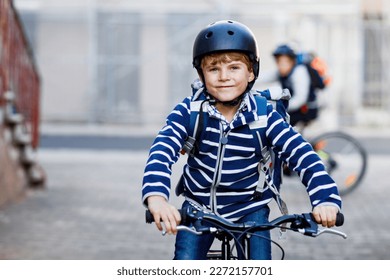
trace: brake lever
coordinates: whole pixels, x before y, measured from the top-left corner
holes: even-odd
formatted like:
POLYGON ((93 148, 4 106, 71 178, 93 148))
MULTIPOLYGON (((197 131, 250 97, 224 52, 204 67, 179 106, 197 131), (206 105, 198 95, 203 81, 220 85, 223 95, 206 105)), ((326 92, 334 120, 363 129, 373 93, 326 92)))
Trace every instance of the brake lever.
POLYGON ((313 236, 316 237, 324 233, 327 233, 337 235, 343 237, 345 239, 347 239, 347 234, 346 234, 343 232, 336 230, 328 228, 323 228, 319 229, 316 235, 313 236))
MULTIPOLYGON (((179 225, 176 227, 178 231, 186 231, 197 235, 201 235, 203 233, 201 232, 196 231, 193 227, 191 227, 181 225, 179 225)), ((165 236, 167 232, 166 231, 164 228, 162 231, 162 235, 165 236)))
POLYGON ((304 214, 303 215, 304 219, 303 220, 299 220, 295 222, 292 227, 297 231, 301 233, 302 234, 313 237, 316 237, 324 233, 327 233, 342 236, 345 240, 348 236, 343 232, 328 228, 323 227, 323 228, 319 227, 319 226, 314 220, 311 213, 306 213, 304 214))
MULTIPOLYGON (((177 228, 178 231, 186 231, 192 233, 196 235, 201 235, 205 232, 195 230, 195 227, 190 227, 182 225, 178 225, 177 228)), ((212 233, 217 232, 217 228, 211 227, 207 230, 207 232, 212 233)), ((164 236, 166 235, 166 231, 164 228, 162 231, 162 235, 164 236)))
POLYGON ((317 237, 322 234, 325 233, 327 233, 337 235, 342 237, 345 239, 347 239, 347 234, 344 233, 340 231, 328 228, 319 228, 317 225, 316 227, 304 228, 299 228, 295 230, 299 232, 302 234, 313 237, 317 237))

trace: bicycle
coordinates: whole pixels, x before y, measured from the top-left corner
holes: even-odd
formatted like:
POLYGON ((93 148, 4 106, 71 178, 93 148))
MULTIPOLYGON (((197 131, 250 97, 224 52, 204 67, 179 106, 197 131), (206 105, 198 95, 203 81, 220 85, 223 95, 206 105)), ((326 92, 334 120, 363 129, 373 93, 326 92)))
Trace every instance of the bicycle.
MULTIPOLYGON (((335 181, 337 184, 340 196, 344 196, 355 190, 362 183, 367 168, 368 160, 367 153, 363 145, 354 137, 342 131, 331 131, 329 132, 321 133, 318 135, 307 139, 319 156, 323 162, 327 171, 335 181)), ((311 126, 315 118, 310 119, 304 119, 294 125, 295 130, 305 137, 304 134, 307 129, 311 126)), ((291 172, 288 168, 284 168, 284 174, 290 176, 291 172)), ((318 109, 320 113, 326 106, 321 106, 318 109)))
POLYGON ((360 185, 366 172, 367 166, 367 152, 359 141, 350 135, 339 131, 329 132, 321 134, 309 141, 325 165, 327 171, 337 183, 339 192, 341 196, 351 193, 354 190, 360 185))
MULTIPOLYGON (((329 228, 320 228, 313 218, 311 213, 295 214, 284 215, 264 224, 258 224, 254 222, 237 223, 233 223, 211 212, 207 212, 199 209, 194 206, 190 205, 179 210, 182 218, 181 224, 177 226, 177 231, 184 230, 199 235, 207 233, 215 233, 217 238, 221 241, 221 250, 210 250, 207 255, 207 259, 212 260, 229 260, 238 259, 239 249, 245 259, 249 259, 250 237, 259 231, 271 230, 275 228, 297 232, 307 236, 316 237, 322 234, 326 233, 338 235, 346 239, 347 235, 345 233, 329 228), (233 239, 236 245, 236 251, 237 255, 233 254, 234 247, 230 244, 233 239), (240 235, 237 238, 235 233, 240 235), (188 226, 191 222, 192 226, 188 226)), ((344 217, 342 213, 338 213, 336 222, 336 226, 341 226, 344 222, 344 217)), ((146 210, 145 216, 146 218, 146 223, 151 223, 155 221, 149 210, 146 210)), ((272 239, 271 242, 279 247, 282 253, 281 259, 284 260, 284 249, 276 242, 272 239)))

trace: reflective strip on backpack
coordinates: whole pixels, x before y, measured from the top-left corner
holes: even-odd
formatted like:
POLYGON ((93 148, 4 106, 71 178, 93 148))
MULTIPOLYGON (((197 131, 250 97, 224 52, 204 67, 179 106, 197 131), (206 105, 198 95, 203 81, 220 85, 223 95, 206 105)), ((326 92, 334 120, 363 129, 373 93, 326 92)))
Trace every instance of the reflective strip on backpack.
POLYGON ((267 117, 266 115, 264 116, 258 116, 258 119, 257 120, 250 123, 249 125, 250 129, 254 129, 265 128, 267 125, 267 117))

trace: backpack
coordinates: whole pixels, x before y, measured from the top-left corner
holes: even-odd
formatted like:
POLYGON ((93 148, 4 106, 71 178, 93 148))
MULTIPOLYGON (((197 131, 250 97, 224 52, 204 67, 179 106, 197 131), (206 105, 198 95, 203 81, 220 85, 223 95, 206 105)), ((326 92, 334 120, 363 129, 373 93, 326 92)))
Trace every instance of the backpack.
POLYGON ((311 86, 315 89, 323 89, 327 87, 331 82, 331 78, 328 73, 328 68, 325 60, 316 55, 312 53, 306 52, 301 53, 297 54, 297 64, 301 64, 306 66, 310 75, 311 81, 311 86))
MULTIPOLYGON (((283 214, 288 214, 287 207, 281 198, 279 192, 282 181, 282 175, 283 161, 278 157, 276 153, 266 145, 263 145, 266 141, 267 104, 271 104, 276 111, 282 116, 285 121, 289 122, 289 116, 287 112, 288 101, 291 97, 289 90, 276 87, 262 91, 254 90, 250 91, 254 95, 257 107, 257 120, 249 124, 252 133, 255 140, 261 148, 261 159, 259 165, 259 177, 258 184, 256 189, 255 196, 260 196, 265 185, 266 185, 273 191, 275 198, 280 210, 283 214)), ((204 91, 203 85, 198 79, 192 84, 193 94, 190 106, 191 111, 190 118, 190 128, 189 135, 184 144, 181 153, 186 154, 193 157, 196 152, 199 139, 206 123, 205 119, 208 115, 207 112, 203 112, 203 105, 205 99, 198 100, 199 95, 204 91)), ((183 176, 182 175, 176 188, 176 195, 178 196, 184 192, 183 183, 183 176)))

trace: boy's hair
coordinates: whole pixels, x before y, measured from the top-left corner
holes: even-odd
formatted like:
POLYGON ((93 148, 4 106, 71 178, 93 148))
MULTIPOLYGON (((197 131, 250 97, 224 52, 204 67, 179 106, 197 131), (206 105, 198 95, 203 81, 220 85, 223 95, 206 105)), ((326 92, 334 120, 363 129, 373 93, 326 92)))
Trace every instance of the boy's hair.
POLYGON ((249 58, 245 53, 239 52, 217 52, 215 53, 209 54, 204 56, 201 61, 201 68, 205 67, 206 63, 208 65, 215 65, 219 63, 228 63, 234 61, 240 61, 247 65, 248 71, 253 72, 253 68, 252 63, 249 58))

